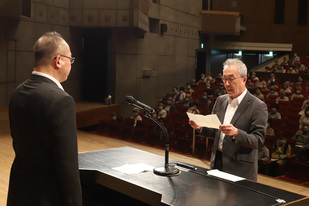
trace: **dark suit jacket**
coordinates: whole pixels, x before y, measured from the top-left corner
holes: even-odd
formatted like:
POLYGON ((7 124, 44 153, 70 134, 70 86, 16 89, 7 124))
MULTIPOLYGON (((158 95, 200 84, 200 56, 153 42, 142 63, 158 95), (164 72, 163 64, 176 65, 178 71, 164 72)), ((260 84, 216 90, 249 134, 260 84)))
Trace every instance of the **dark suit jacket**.
POLYGON ((16 155, 11 170, 8 197, 7 205, 12 206, 18 205, 29 206, 41 206, 72 205, 77 206, 82 205, 80 180, 79 176, 76 124, 75 103, 72 97, 62 90, 52 81, 48 78, 36 75, 32 75, 30 79, 26 81, 17 88, 10 101, 9 110, 11 133, 13 140, 13 145, 16 155))
MULTIPOLYGON (((266 127, 268 116, 268 112, 266 104, 248 92, 247 92, 244 97, 234 115, 231 121, 232 125, 239 129, 239 133, 235 140, 232 136, 225 136, 223 143, 222 155, 223 165, 223 171, 226 172, 253 180, 257 181, 258 161, 258 148, 264 144, 266 131, 266 127)), ((228 94, 217 97, 212 113, 217 115, 222 124, 223 123, 226 109, 228 104, 228 94)), ((211 168, 214 169, 214 162, 219 142, 221 130, 202 128, 202 134, 206 136, 211 136, 215 137, 211 159, 211 168)))

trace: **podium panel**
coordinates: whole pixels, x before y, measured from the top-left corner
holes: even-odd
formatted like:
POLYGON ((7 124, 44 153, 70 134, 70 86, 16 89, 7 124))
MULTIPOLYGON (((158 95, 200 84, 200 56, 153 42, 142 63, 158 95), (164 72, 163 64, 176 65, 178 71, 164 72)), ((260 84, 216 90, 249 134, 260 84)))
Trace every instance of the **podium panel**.
MULTIPOLYGON (((200 206, 198 205, 219 206, 225 205, 234 206, 263 205, 280 205, 284 203, 287 205, 309 205, 309 198, 304 196, 261 184, 249 180, 245 180, 234 182, 214 177, 207 174, 207 170, 196 166, 195 170, 191 170, 177 166, 181 171, 180 175, 172 177, 157 176, 152 170, 136 173, 128 174, 114 169, 125 165, 144 164, 155 167, 163 166, 164 162, 164 157, 140 150, 128 147, 117 148, 81 153, 79 155, 80 170, 83 192, 90 194, 96 193, 97 195, 89 198, 100 198, 96 205, 113 205, 113 201, 120 201, 128 203, 132 201, 134 205, 169 205, 200 206)), ((170 163, 177 162, 170 159, 170 163)))

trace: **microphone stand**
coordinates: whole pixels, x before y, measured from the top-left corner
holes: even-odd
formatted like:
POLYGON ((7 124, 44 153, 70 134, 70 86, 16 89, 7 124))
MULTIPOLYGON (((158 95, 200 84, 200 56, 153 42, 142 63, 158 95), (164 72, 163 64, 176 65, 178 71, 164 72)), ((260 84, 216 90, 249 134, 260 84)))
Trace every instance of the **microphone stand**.
POLYGON ((157 119, 153 117, 152 113, 149 112, 144 110, 144 113, 147 118, 150 119, 156 123, 163 131, 166 138, 165 141, 165 162, 164 166, 154 168, 153 172, 158 175, 163 176, 176 176, 180 174, 180 170, 173 165, 170 165, 169 162, 169 142, 168 131, 157 119))

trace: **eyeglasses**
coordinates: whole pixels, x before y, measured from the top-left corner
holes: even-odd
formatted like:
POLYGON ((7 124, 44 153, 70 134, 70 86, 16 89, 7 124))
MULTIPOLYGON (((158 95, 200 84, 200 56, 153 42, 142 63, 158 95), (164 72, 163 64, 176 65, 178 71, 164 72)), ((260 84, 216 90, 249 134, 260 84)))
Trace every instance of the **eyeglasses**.
POLYGON ((228 82, 231 83, 235 80, 238 79, 243 78, 243 75, 242 77, 234 78, 235 77, 224 78, 223 81, 224 83, 228 82))
MULTIPOLYGON (((73 64, 75 60, 75 57, 69 57, 64 55, 60 55, 58 56, 64 57, 70 59, 71 64, 73 64)), ((57 57, 54 57, 55 60, 57 57)))

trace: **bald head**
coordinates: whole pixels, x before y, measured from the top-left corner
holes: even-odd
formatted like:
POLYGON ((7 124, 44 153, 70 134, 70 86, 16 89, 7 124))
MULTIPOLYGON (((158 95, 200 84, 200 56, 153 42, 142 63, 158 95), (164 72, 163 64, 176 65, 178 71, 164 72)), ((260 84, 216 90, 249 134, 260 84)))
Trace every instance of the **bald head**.
POLYGON ((66 52, 69 48, 68 44, 66 42, 59 33, 55 32, 48 32, 38 39, 34 46, 34 54, 35 58, 34 67, 47 66, 56 55, 66 52))

